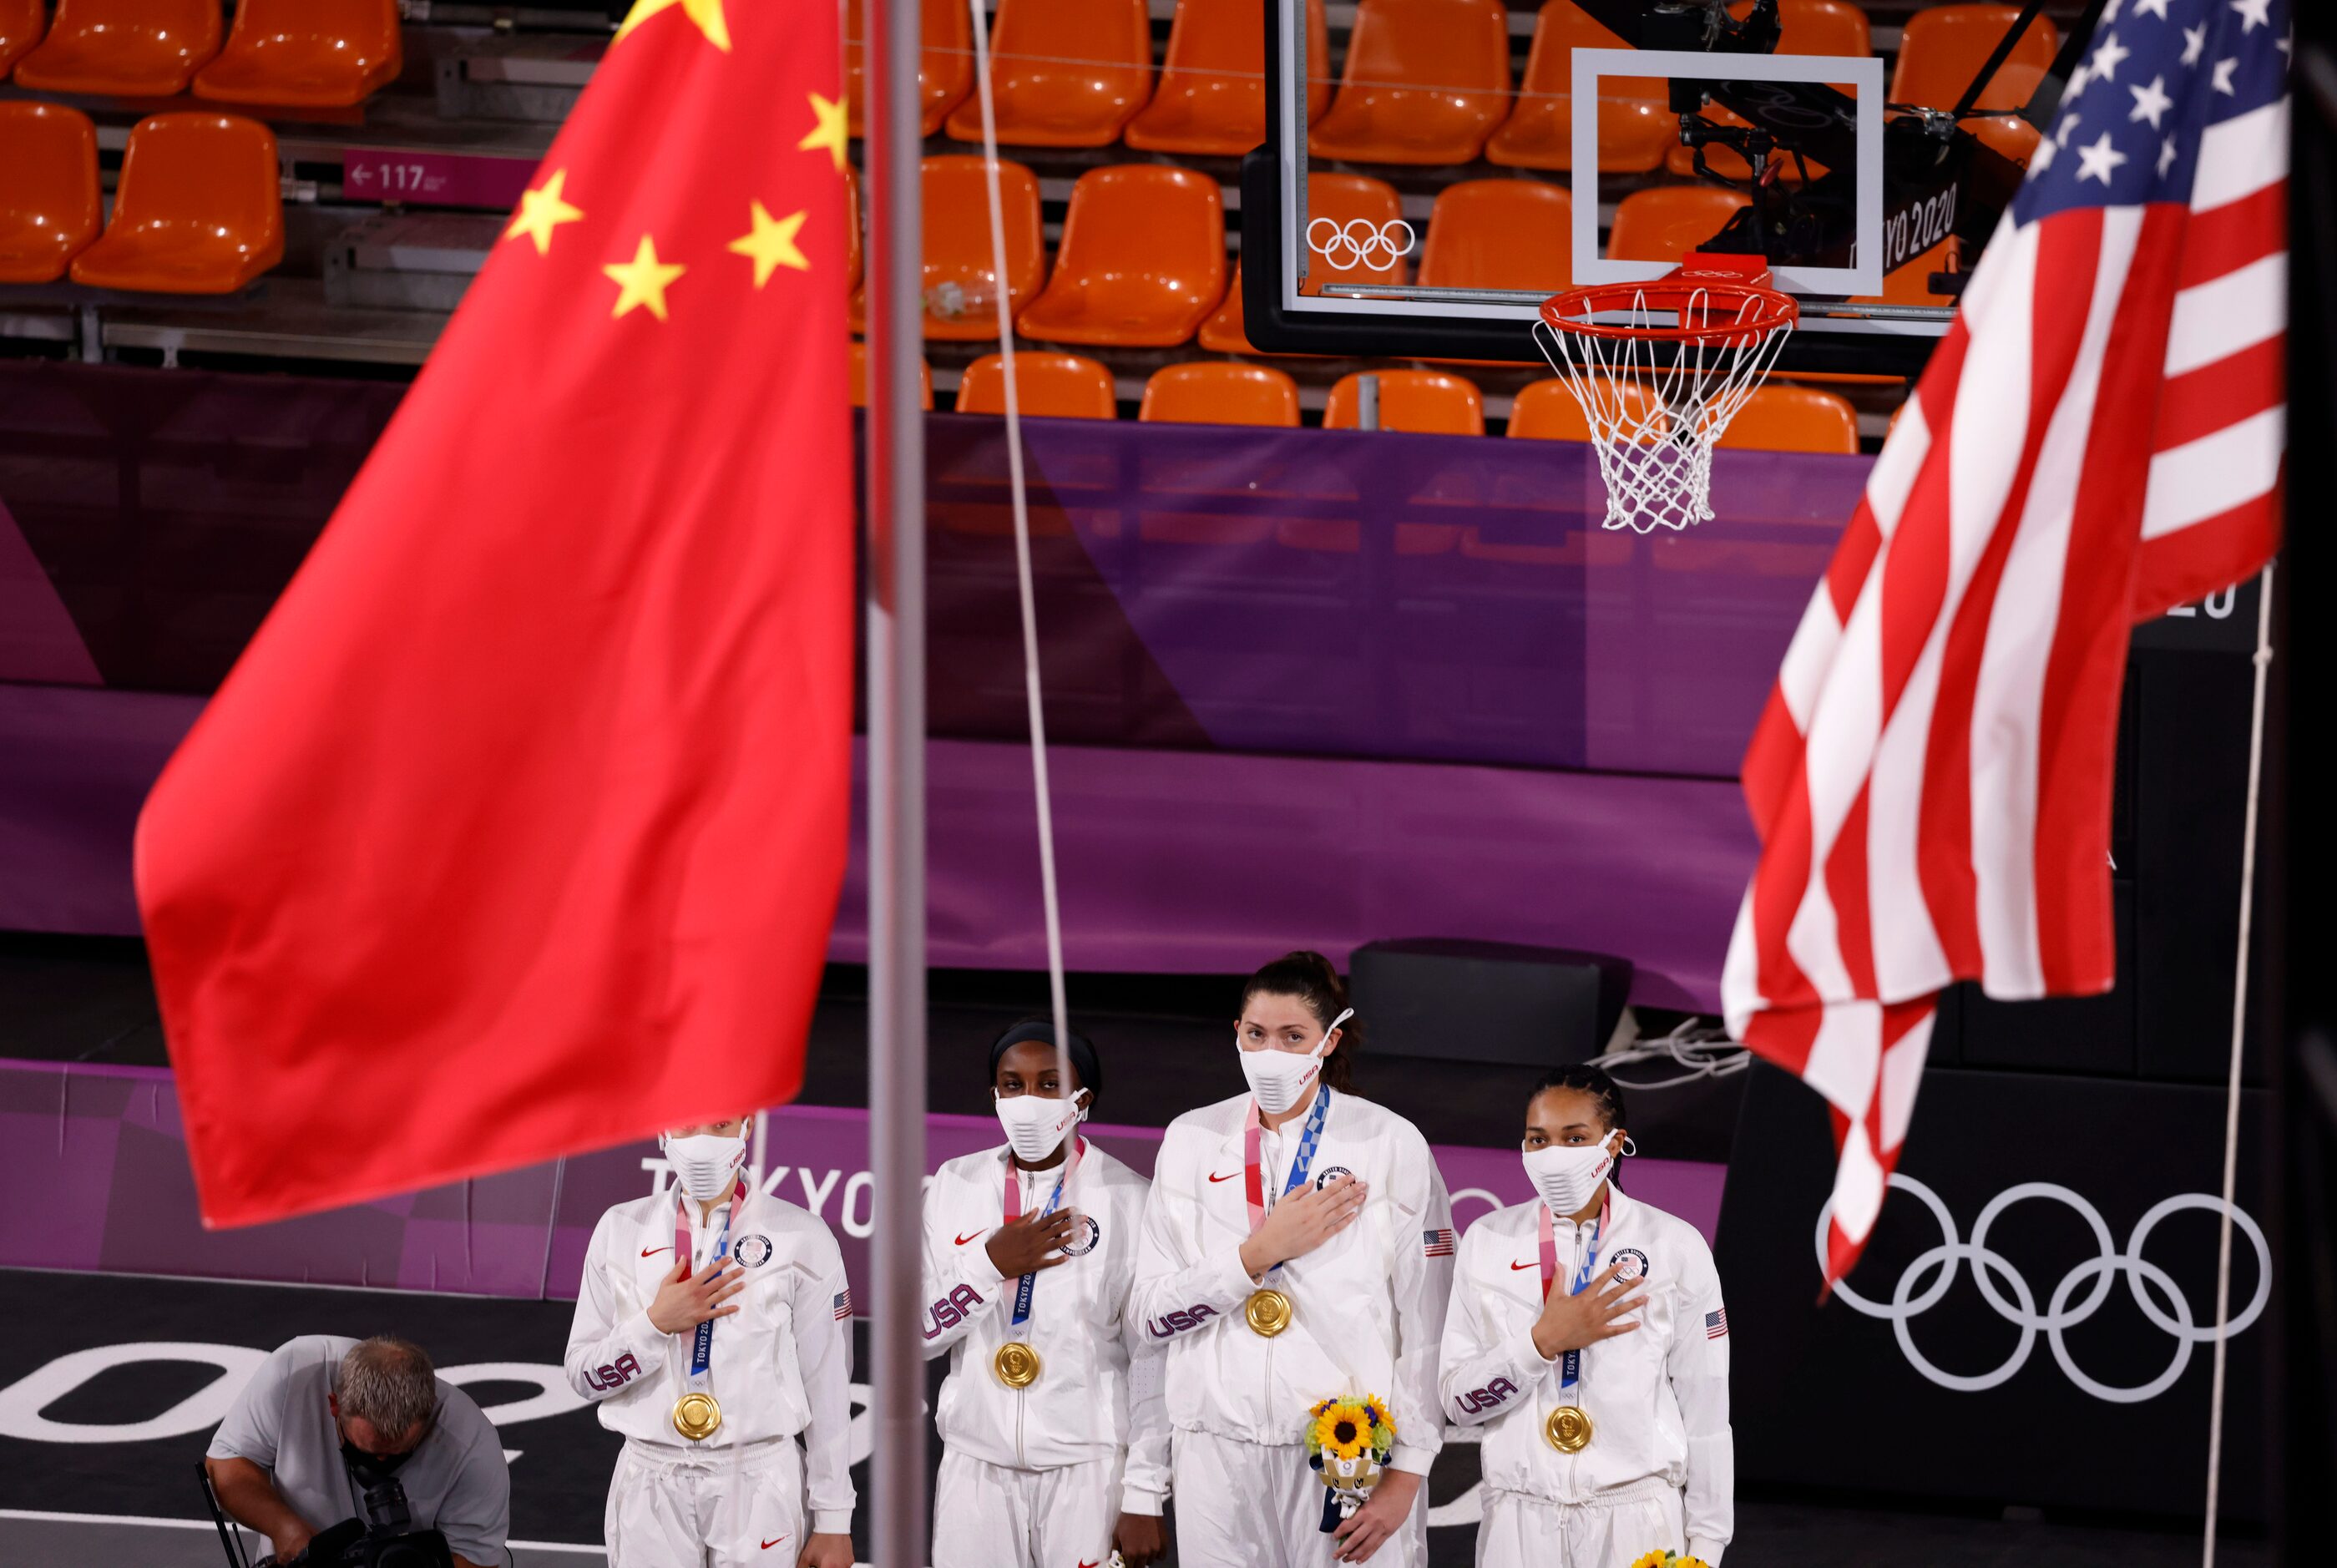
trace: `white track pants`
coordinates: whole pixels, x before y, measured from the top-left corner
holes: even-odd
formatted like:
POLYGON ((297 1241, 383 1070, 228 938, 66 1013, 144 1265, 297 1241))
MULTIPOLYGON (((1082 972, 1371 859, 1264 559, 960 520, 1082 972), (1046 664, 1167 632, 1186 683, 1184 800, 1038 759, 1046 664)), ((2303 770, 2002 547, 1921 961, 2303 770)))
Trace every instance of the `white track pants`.
POLYGON ((1484 1489, 1476 1556, 1477 1568, 1625 1568, 1649 1551, 1660 1548, 1678 1552, 1686 1550, 1683 1504, 1679 1491, 1657 1476, 1613 1488, 1589 1503, 1568 1504, 1511 1492, 1484 1489))
POLYGON ((933 1568, 1069 1568, 1075 1563, 1100 1563, 1110 1556, 1119 1510, 1120 1475, 1119 1463, 1101 1460, 1043 1470, 1001 1467, 944 1446, 934 1494, 933 1568))
POLYGON ((611 1568, 793 1568, 807 1543, 800 1454, 794 1439, 758 1443, 741 1455, 729 1451, 694 1451, 629 1439, 613 1473, 604 1519, 604 1534, 611 1568))
MULTIPOLYGON (((1177 1553, 1180 1568, 1322 1568, 1334 1563, 1335 1537, 1320 1529, 1326 1491, 1300 1445, 1262 1446, 1179 1429, 1172 1436, 1172 1470, 1177 1553)), ((1408 1523, 1368 1560, 1374 1568, 1424 1568, 1424 1533, 1427 1494, 1424 1485, 1408 1523)))

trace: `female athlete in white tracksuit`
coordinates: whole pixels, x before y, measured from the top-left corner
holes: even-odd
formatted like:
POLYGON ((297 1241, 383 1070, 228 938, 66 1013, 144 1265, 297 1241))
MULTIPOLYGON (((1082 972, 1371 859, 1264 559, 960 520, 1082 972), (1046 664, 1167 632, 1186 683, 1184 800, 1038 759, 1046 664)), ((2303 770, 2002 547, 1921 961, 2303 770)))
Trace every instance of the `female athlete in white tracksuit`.
POLYGON ((1449 1197, 1423 1138, 1401 1116, 1345 1091, 1347 1055, 1355 1047, 1342 986, 1327 960, 1308 952, 1276 960, 1250 979, 1237 1032, 1250 1093, 1180 1116, 1168 1129, 1157 1159, 1135 1292, 1149 1338, 1164 1344, 1179 1563, 1186 1568, 1309 1568, 1340 1560, 1418 1568, 1424 1563, 1424 1478, 1442 1443, 1434 1374, 1453 1254, 1449 1197), (1303 1446, 1311 1406, 1334 1396, 1381 1397, 1396 1425, 1393 1454, 1371 1500, 1332 1532, 1323 1530, 1326 1493, 1303 1446))
POLYGON ((934 1416, 943 1448, 934 1501, 934 1568, 1092 1568, 1118 1550, 1129 1568, 1141 1568, 1165 1548, 1161 1503, 1168 1487, 1168 1436, 1159 1388, 1159 1364, 1128 1309, 1148 1185, 1143 1177, 1072 1132, 1091 1106, 1101 1078, 1091 1044, 1075 1033, 1070 1038, 1071 1081, 1062 1082, 1051 1026, 1032 1022, 1007 1030, 992 1047, 992 1093, 1008 1144, 945 1162, 926 1190, 924 1208, 925 1355, 951 1357, 934 1416))
POLYGON ((662 1142, 677 1176, 675 1191, 615 1206, 601 1218, 589 1246, 563 1368, 575 1392, 600 1406, 601 1424, 627 1439, 612 1478, 603 1527, 611 1568, 850 1567, 854 1490, 848 1473, 850 1296, 838 1246, 822 1220, 787 1200, 750 1190, 738 1175, 745 1161, 744 1118, 672 1130, 662 1142))
POLYGON ((1701 1235, 1681 1220, 1626 1195, 1608 1179, 1626 1143, 1620 1093, 1603 1071, 1584 1064, 1553 1072, 1529 1099, 1523 1159, 1539 1197, 1477 1220, 1463 1238, 1445 1327, 1440 1386, 1445 1416, 1461 1425, 1482 1425, 1480 1568, 1624 1568, 1653 1549, 1684 1552, 1716 1567, 1733 1534, 1734 1445, 1729 1424, 1727 1318, 1712 1256, 1701 1235))

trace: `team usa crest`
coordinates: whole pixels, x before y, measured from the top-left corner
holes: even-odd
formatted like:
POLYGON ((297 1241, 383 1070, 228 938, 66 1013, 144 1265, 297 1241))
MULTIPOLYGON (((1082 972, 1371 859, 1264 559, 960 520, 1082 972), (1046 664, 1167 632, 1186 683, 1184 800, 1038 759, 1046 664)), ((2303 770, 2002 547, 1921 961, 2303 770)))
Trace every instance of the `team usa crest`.
POLYGON ((1075 1216, 1076 1225, 1071 1238, 1067 1240, 1061 1250, 1067 1257, 1082 1257, 1092 1251, 1100 1240, 1100 1230, 1098 1221, 1090 1216, 1082 1213, 1075 1216))
POLYGON ((1332 1166, 1322 1171, 1314 1181, 1314 1187, 1319 1191, 1334 1179, 1340 1176, 1353 1177, 1354 1173, 1350 1169, 1343 1166, 1332 1166))
POLYGON ((754 1268, 768 1264, 773 1254, 773 1244, 767 1236, 758 1233, 742 1237, 733 1250, 734 1258, 742 1267, 754 1268))
POLYGON ((1649 1274, 1649 1263, 1646 1255, 1637 1249, 1624 1249, 1615 1254, 1614 1260, 1617 1269, 1616 1279, 1625 1282, 1636 1281, 1649 1274))

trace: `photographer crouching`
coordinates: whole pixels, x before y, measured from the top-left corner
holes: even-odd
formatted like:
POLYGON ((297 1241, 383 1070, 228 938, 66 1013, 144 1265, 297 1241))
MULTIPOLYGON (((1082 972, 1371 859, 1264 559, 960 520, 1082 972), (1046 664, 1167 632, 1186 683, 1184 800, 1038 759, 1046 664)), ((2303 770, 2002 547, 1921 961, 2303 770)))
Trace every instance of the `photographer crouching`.
POLYGON ((509 1475, 496 1430, 463 1390, 438 1379, 425 1351, 399 1338, 308 1336, 292 1339, 270 1354, 235 1402, 209 1446, 204 1468, 226 1513, 272 1543, 276 1563, 310 1568, 363 1565, 375 1568, 503 1568, 511 1507, 509 1475))

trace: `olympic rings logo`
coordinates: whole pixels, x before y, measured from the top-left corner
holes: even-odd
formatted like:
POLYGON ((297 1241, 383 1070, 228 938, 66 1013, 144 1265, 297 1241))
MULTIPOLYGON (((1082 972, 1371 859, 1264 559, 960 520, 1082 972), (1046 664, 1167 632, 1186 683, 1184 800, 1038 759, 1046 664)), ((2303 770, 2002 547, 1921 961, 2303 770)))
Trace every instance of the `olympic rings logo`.
POLYGON ((1409 223, 1398 218, 1380 226, 1364 218, 1353 219, 1344 225, 1328 217, 1317 217, 1308 223, 1307 235, 1309 248, 1335 269, 1346 270, 1359 267, 1374 271, 1390 271, 1413 247, 1416 234, 1409 223))
MULTIPOLYGON (((2028 1181, 2002 1191, 1981 1210, 1969 1241, 1959 1240, 1954 1220, 1938 1194, 1919 1181, 1893 1172, 1888 1184, 1910 1193, 1930 1210, 1941 1228, 1942 1241, 1914 1258, 1901 1273, 1887 1305, 1862 1298, 1845 1283, 1834 1286, 1834 1296, 1863 1316, 1891 1321, 1899 1346, 1915 1369, 1938 1387, 1966 1393, 1992 1389, 2011 1378, 2028 1360, 2041 1331, 2061 1369, 2077 1387, 2106 1403, 2134 1404, 2154 1398, 2174 1384, 2186 1367, 2194 1346, 2217 1338, 2214 1326, 2195 1327, 2186 1298, 2168 1273, 2141 1257, 2146 1240, 2162 1219, 2183 1210, 2225 1210, 2220 1196, 2193 1192, 2166 1199, 2145 1213, 2119 1252, 2100 1213, 2080 1195, 2058 1184, 2028 1181), (2119 1273, 2127 1274, 2132 1299, 2148 1319, 2176 1340, 2172 1362, 2147 1384, 2121 1387, 2097 1381, 2076 1364, 2064 1340, 2065 1331, 2088 1319, 2104 1305, 2119 1273), (1909 1322, 1938 1303, 1954 1284, 1961 1263, 1970 1262, 1980 1294, 1998 1316, 2020 1329, 2019 1343, 2004 1363, 1989 1372, 1967 1377, 1939 1368, 1917 1348, 1909 1322), (2097 1255, 2075 1266, 2058 1282, 2041 1315, 2029 1285, 2006 1258, 1988 1248, 1987 1238, 1997 1220, 2014 1204, 2035 1198, 2063 1202, 2084 1220, 2096 1238, 2097 1255), (2153 1291, 2171 1305, 2163 1308, 2153 1291), (2082 1287, 2085 1298, 2071 1303, 2082 1287)), ((2252 1326, 2268 1303, 2272 1261, 2264 1235, 2249 1214, 2233 1206, 2230 1218, 2256 1250, 2257 1270, 2254 1294, 2225 1331, 2234 1336, 2252 1326)), ((1817 1219, 1814 1252, 1823 1273, 1832 1205, 1830 1199, 1817 1219)))

